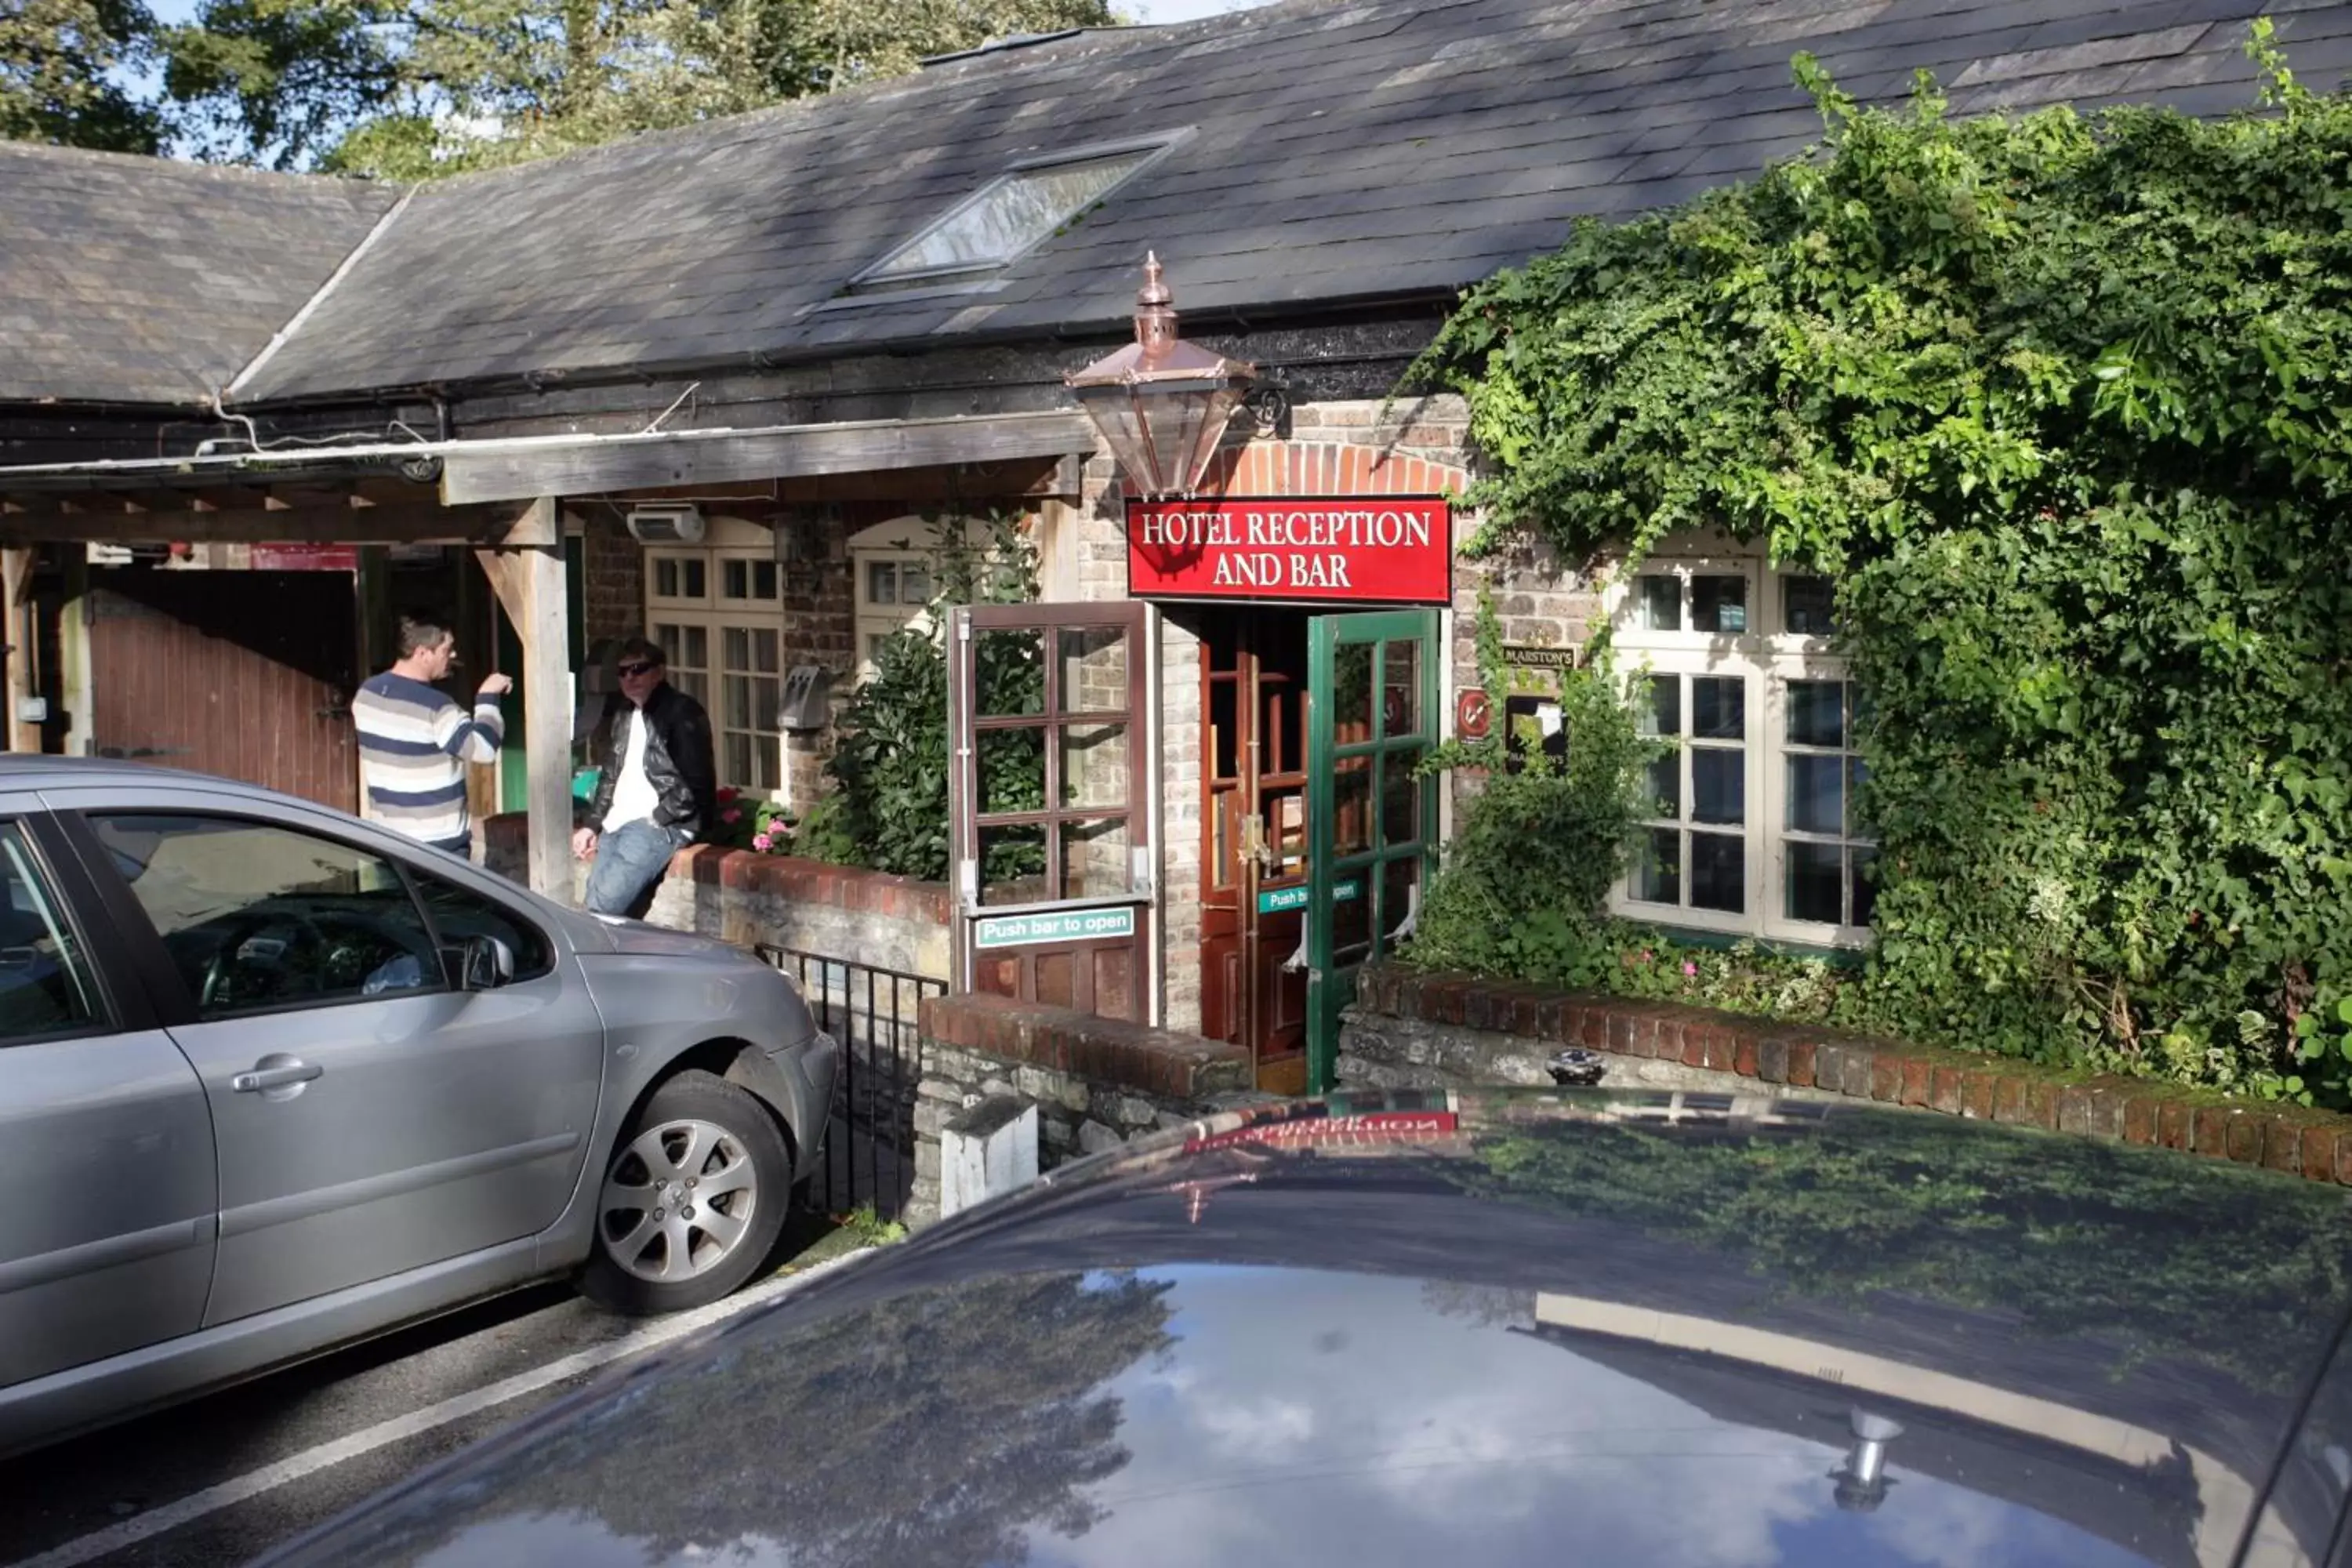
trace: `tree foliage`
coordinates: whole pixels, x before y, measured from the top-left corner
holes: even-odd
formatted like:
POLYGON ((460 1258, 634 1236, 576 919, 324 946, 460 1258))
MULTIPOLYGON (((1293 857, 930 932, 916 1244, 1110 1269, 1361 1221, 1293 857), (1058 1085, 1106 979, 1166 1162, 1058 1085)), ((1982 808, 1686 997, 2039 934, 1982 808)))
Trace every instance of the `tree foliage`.
POLYGON ((161 119, 152 105, 141 102, 112 72, 142 62, 152 33, 152 17, 140 0, 0 0, 0 139, 37 141, 117 152, 152 153, 157 146, 161 119))
POLYGON ((1821 149, 1675 211, 1622 225, 1581 224, 1560 251, 1473 290, 1423 364, 1469 395, 1475 437, 1495 462, 1486 542, 1532 528, 1579 557, 1604 548, 1640 554, 1679 529, 1718 525, 1768 543, 1777 561, 1839 577, 1840 644, 1872 701, 1864 806, 1881 838, 1875 946, 1863 988, 1880 1024, 1922 1038, 2344 1102, 2352 955, 2352 99, 2297 84, 2260 22, 2250 44, 2266 79, 2257 111, 2210 123, 2147 108, 1955 121, 1924 76, 1907 108, 1859 109, 1801 56, 1828 132, 1821 149))

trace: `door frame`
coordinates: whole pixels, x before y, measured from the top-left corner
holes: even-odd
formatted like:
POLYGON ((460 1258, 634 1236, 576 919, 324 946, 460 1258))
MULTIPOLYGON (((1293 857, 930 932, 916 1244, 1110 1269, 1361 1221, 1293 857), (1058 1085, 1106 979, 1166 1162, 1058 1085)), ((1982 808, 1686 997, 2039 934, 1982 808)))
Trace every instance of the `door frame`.
POLYGON ((1441 824, 1438 780, 1433 775, 1413 781, 1419 837, 1391 847, 1385 842, 1385 773, 1391 758, 1409 753, 1423 757, 1444 739, 1441 703, 1444 620, 1435 607, 1315 616, 1308 622, 1307 749, 1309 863, 1307 1030, 1308 1093, 1323 1094, 1334 1086, 1340 1010, 1351 1000, 1355 975, 1362 964, 1383 956, 1407 912, 1386 910, 1383 867, 1399 859, 1419 859, 1414 898, 1422 897, 1436 868, 1441 824), (1341 746, 1337 741, 1336 674, 1339 648, 1370 647, 1373 735, 1341 746), (1369 758, 1368 847, 1342 857, 1336 851, 1337 764, 1359 757, 1369 758), (1387 647, 1395 643, 1417 645, 1417 721, 1405 734, 1389 735, 1385 701, 1387 647), (1334 943, 1334 910, 1341 884, 1354 880, 1366 912, 1370 937, 1360 954, 1341 964, 1334 943))

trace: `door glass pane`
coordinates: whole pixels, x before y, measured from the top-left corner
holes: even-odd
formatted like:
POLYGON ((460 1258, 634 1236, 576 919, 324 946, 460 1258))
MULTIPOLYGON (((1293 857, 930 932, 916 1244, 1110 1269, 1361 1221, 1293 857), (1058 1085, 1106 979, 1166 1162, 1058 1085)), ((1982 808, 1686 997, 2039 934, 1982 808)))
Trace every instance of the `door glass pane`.
POLYGON ((1739 749, 1696 748, 1691 753, 1692 795, 1691 821, 1731 825, 1744 822, 1745 752, 1739 749))
POLYGON ((1640 629, 1651 631, 1681 631, 1682 627, 1681 579, 1675 575, 1650 574, 1636 579, 1636 624, 1640 629))
POLYGON ((1743 575, 1695 575, 1691 580, 1691 608, 1694 631, 1717 635, 1740 635, 1748 630, 1747 598, 1747 578, 1743 575))
POLYGON ((1045 730, 1038 725, 1015 729, 981 731, 975 738, 978 811, 986 814, 1040 811, 1045 807, 1045 730))
POLYGON ((1736 836, 1694 832, 1690 836, 1690 907, 1735 913, 1744 911, 1744 839, 1736 836))
POLYGON ((1042 902, 1053 897, 1045 873, 1045 829, 1042 824, 982 827, 978 833, 981 875, 981 901, 988 906, 1042 902))
POLYGON ((1691 679, 1693 710, 1691 734, 1701 739, 1744 739, 1745 702, 1745 679, 1740 677, 1696 677, 1691 679))
POLYGON ((1382 665, 1382 735, 1393 737, 1420 734, 1422 726, 1420 667, 1422 648, 1418 641, 1398 640, 1383 644, 1382 665))
POLYGON ((5 851, 6 905, 0 928, 0 1039, 30 1037, 88 1025, 97 1016, 95 995, 85 960, 17 826, 0 827, 0 851, 5 851))
POLYGON ((1681 832, 1675 828, 1653 829, 1644 837, 1634 875, 1634 897, 1644 901, 1678 905, 1681 901, 1681 832))
POLYGON ((1307 919, 1328 918, 1332 926, 1332 962, 1339 968, 1359 963, 1370 955, 1374 911, 1374 888, 1362 885, 1369 872, 1349 874, 1360 886, 1354 897, 1334 900, 1326 917, 1311 910, 1307 919))
POLYGON ((1045 710, 1044 652, 1041 633, 1033 628, 976 630, 971 639, 976 712, 982 716, 1041 716, 1045 710))
POLYGON ((1358 756, 1340 759, 1334 767, 1334 818, 1332 838, 1334 852, 1342 856, 1361 852, 1372 847, 1371 797, 1373 782, 1371 756, 1358 756))
POLYGON ((393 868, 378 857, 334 841, 266 825, 232 819, 152 814, 109 814, 89 818, 99 837, 154 927, 204 1018, 259 1009, 334 1003, 392 992, 438 989, 442 982, 439 961, 421 915, 393 868))
POLYGON ((1384 847, 1420 842, 1423 836, 1420 807, 1424 791, 1422 783, 1414 778, 1413 770, 1422 758, 1422 748, 1384 752, 1380 761, 1381 782, 1381 842, 1384 847))
POLYGON ((1059 700, 1065 711, 1124 711, 1129 707, 1129 651, 1124 629, 1110 627, 1066 627, 1057 633, 1061 663, 1059 700))
POLYGON ((1792 842, 1787 844, 1786 912, 1789 919, 1832 924, 1841 923, 1844 852, 1841 846, 1792 842))
POLYGON ((1333 689, 1334 737, 1337 743, 1343 745, 1366 741, 1373 737, 1373 643, 1340 643, 1333 647, 1333 689))
POLYGON ((1211 684, 1209 707, 1210 745, 1207 752, 1212 779, 1227 780, 1238 777, 1237 682, 1221 679, 1211 684))
POLYGON ((1131 890, 1131 858, 1127 819, 1119 818, 1097 821, 1070 821, 1061 825, 1063 879, 1060 897, 1071 899, 1126 894, 1131 890))
POLYGON ((1843 778, 1846 758, 1836 755, 1791 755, 1787 758, 1788 791, 1788 827, 1793 831, 1834 836, 1843 831, 1843 778))
POLYGON ((1785 574, 1781 578, 1784 633, 1822 637, 1832 635, 1834 597, 1830 579, 1819 576, 1785 574))
POLYGON ((1682 734, 1682 678, 1675 675, 1654 675, 1647 678, 1648 701, 1641 706, 1641 734, 1656 737, 1675 737, 1682 734))
POLYGON ((1378 923, 1382 952, 1390 951, 1397 943, 1399 931, 1417 915, 1422 857, 1414 855, 1384 862, 1381 868, 1381 906, 1378 923))
POLYGON ((1836 747, 1844 744, 1843 682, 1792 679, 1786 684, 1787 742, 1793 745, 1836 747))
POLYGON ((1125 723, 1072 724, 1060 729, 1062 803, 1066 806, 1126 805, 1130 777, 1128 731, 1125 723))

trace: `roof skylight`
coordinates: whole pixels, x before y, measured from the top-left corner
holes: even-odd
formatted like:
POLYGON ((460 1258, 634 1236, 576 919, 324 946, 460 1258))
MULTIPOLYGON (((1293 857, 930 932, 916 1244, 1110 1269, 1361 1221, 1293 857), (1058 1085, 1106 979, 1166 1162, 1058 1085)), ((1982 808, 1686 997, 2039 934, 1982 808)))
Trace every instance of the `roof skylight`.
POLYGON ((966 280, 1006 266, 1097 202, 1167 149, 1164 143, 1130 147, 1015 168, 963 200, 911 240, 857 275, 851 286, 859 291, 966 280))

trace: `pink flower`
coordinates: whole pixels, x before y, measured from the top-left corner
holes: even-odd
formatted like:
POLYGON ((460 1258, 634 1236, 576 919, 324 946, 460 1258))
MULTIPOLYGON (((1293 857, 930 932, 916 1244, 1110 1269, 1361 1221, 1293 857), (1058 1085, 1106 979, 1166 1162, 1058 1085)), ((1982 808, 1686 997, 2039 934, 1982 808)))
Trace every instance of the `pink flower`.
POLYGON ((1685 961, 1683 966, 1683 972, 1685 977, 1696 977, 1697 973, 1697 968, 1694 961, 1685 961))
POLYGON ((730 809, 722 814, 722 821, 729 824, 732 824, 740 820, 741 814, 740 810, 730 809))
POLYGON ((765 833, 753 836, 751 846, 756 850, 764 852, 771 848, 772 843, 771 837, 765 833))

